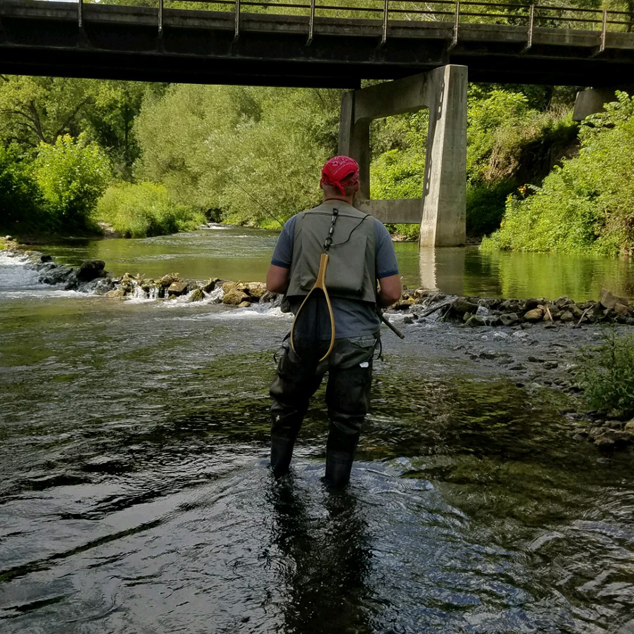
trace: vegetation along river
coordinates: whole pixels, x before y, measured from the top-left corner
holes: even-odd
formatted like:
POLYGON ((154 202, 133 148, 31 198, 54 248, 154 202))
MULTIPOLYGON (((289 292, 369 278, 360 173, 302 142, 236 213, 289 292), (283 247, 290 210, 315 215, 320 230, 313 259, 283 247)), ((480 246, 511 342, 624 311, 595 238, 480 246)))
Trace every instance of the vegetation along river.
MULTIPOLYGON (((221 305, 172 301, 115 301, 38 284, 36 272, 0 253, 0 625, 2 633, 328 633, 634 633, 634 477, 630 454, 601 454, 594 446, 572 440, 567 394, 556 389, 558 381, 521 379, 498 361, 502 352, 528 367, 528 354, 555 357, 562 366, 579 344, 596 339, 595 327, 550 330, 470 329, 422 318, 407 327, 405 342, 384 333, 384 361, 377 361, 372 406, 348 491, 329 494, 321 484, 327 422, 322 398, 311 408, 300 439, 293 477, 276 484, 267 472, 268 410, 267 387, 274 370, 272 355, 290 325, 288 317, 271 308, 230 309, 221 305)), ((439 290, 463 294, 596 298, 602 285, 632 298, 632 269, 627 261, 513 254, 481 255, 475 248, 418 254, 415 245, 396 246, 406 282, 413 287, 433 271, 439 290)), ((109 271, 252 280, 263 279, 275 234, 241 229, 218 229, 161 238, 38 247, 64 261, 103 258, 109 271)))

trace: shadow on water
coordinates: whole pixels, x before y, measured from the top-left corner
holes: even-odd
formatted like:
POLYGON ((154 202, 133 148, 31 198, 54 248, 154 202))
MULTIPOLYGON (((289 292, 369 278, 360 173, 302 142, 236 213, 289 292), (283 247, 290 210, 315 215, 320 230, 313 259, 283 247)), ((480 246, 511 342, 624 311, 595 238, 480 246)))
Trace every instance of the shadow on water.
POLYGON ((272 488, 271 497, 274 514, 273 544, 279 549, 280 557, 277 564, 279 582, 286 599, 282 612, 284 622, 282 631, 288 634, 315 634, 327 631, 333 634, 346 634, 369 631, 369 615, 364 605, 371 592, 366 583, 372 555, 367 523, 358 507, 357 499, 350 491, 331 492, 324 490, 324 512, 318 516, 312 515, 307 502, 309 495, 293 477, 286 477, 272 488))
MULTIPOLYGON (((289 327, 285 318, 224 311, 215 307, 178 307, 95 303, 87 298, 72 305, 51 302, 40 312, 0 305, 0 435, 0 629, 10 634, 164 633, 378 633, 626 633, 634 611, 634 486, 630 457, 600 456, 593 447, 573 443, 560 413, 560 397, 546 398, 547 391, 529 392, 496 375, 450 360, 428 341, 429 331, 410 331, 406 346, 386 337, 386 362, 377 365, 371 413, 361 443, 350 489, 334 496, 321 486, 327 419, 319 393, 302 430, 291 479, 275 484, 267 471, 268 408, 267 387, 273 371, 272 352, 289 327)), ((437 336, 451 340, 454 330, 439 328, 437 336)))

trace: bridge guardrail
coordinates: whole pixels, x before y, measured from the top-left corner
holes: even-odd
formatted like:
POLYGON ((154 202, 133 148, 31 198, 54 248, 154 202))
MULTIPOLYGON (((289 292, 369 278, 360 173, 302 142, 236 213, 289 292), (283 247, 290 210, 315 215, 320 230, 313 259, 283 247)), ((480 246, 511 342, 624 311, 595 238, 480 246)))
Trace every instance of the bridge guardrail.
MULTIPOLYGON (((165 9, 193 9, 210 11, 233 15, 235 23, 235 39, 239 37, 242 29, 241 16, 248 14, 258 14, 305 17, 307 22, 307 45, 311 43, 318 30, 320 20, 327 19, 359 20, 363 26, 376 22, 382 45, 389 39, 390 27, 407 23, 435 23, 453 29, 453 37, 449 48, 455 47, 460 39, 460 27, 464 24, 521 26, 527 29, 527 50, 531 47, 535 29, 571 30, 596 32, 599 39, 599 53, 604 50, 608 33, 632 33, 634 29, 634 11, 591 9, 554 5, 494 3, 472 0, 434 0, 428 3, 417 0, 188 0, 135 0, 110 2, 102 0, 99 5, 115 4, 123 6, 154 7, 157 11, 158 32, 162 35, 165 9)), ((78 0, 78 22, 81 30, 84 22, 84 5, 95 0, 78 0)))
MULTIPOLYGON (((304 2, 289 2, 285 0, 190 0, 182 2, 178 0, 164 0, 164 8, 199 8, 204 4, 212 10, 224 10, 231 6, 231 13, 275 13, 269 9, 277 9, 281 15, 302 15, 316 20, 320 17, 374 19, 388 24, 392 18, 409 21, 454 22, 457 16, 459 23, 502 24, 531 26, 545 28, 570 28, 599 31, 605 27, 608 32, 634 32, 634 12, 597 9, 588 9, 568 6, 528 4, 494 3, 473 1, 437 0, 428 3, 417 0, 310 0, 304 2)), ((139 2, 139 6, 148 6, 147 2, 139 2)), ((135 2, 131 0, 128 6, 136 6, 135 2)))

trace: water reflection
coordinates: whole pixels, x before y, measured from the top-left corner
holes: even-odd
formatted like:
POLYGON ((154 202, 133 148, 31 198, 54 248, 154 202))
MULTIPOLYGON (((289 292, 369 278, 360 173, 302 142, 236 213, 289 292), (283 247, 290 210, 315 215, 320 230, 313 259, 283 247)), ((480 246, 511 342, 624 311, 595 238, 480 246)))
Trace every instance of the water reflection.
POLYGON ((321 634, 327 628, 328 634, 341 634, 370 631, 367 612, 364 608, 364 599, 370 594, 366 582, 371 563, 371 551, 367 525, 355 496, 348 491, 332 492, 324 491, 325 516, 313 517, 307 504, 308 491, 301 489, 299 483, 290 477, 274 484, 271 494, 274 515, 273 542, 280 550, 279 579, 286 601, 282 608, 285 634, 321 634))
POLYGON ((559 254, 529 253, 485 253, 473 247, 439 249, 423 248, 418 251, 419 278, 415 281, 411 275, 412 255, 409 249, 401 249, 406 257, 399 257, 406 283, 417 283, 426 288, 459 295, 517 298, 539 297, 552 298, 567 295, 578 301, 598 299, 601 288, 606 287, 616 293, 630 298, 634 297, 634 266, 631 259, 559 254))
POLYGON ((420 283, 424 288, 440 290, 445 293, 459 295, 464 295, 466 273, 465 269, 466 253, 465 248, 455 248, 437 249, 426 247, 419 250, 420 283))
MULTIPOLYGON (((533 253, 484 253, 476 245, 460 248, 420 249, 416 243, 396 243, 395 247, 404 283, 411 288, 422 286, 452 294, 497 297, 540 297, 555 298, 565 294, 578 301, 597 298, 602 287, 610 288, 615 293, 634 298, 634 265, 631 259, 576 255, 533 253)), ((263 281, 277 237, 276 232, 233 226, 222 230, 207 230, 145 239, 127 240, 122 239, 83 241, 43 246, 42 250, 72 264, 88 258, 103 258, 112 274, 141 273, 150 277, 160 277, 169 272, 178 272, 182 277, 202 279, 213 277, 236 280, 263 281)))

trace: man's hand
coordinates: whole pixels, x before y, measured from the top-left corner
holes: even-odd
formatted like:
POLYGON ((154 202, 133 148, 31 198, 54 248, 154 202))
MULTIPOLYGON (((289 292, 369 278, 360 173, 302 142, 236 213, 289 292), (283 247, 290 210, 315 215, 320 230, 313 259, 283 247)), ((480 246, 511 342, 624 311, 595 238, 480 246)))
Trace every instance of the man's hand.
POLYGON ((284 294, 288 288, 289 284, 289 269, 271 264, 267 273, 266 284, 267 290, 274 293, 284 294))
POLYGON ((377 302, 380 308, 384 308, 390 306, 400 299, 402 292, 401 277, 397 274, 379 279, 380 290, 377 294, 377 302))

